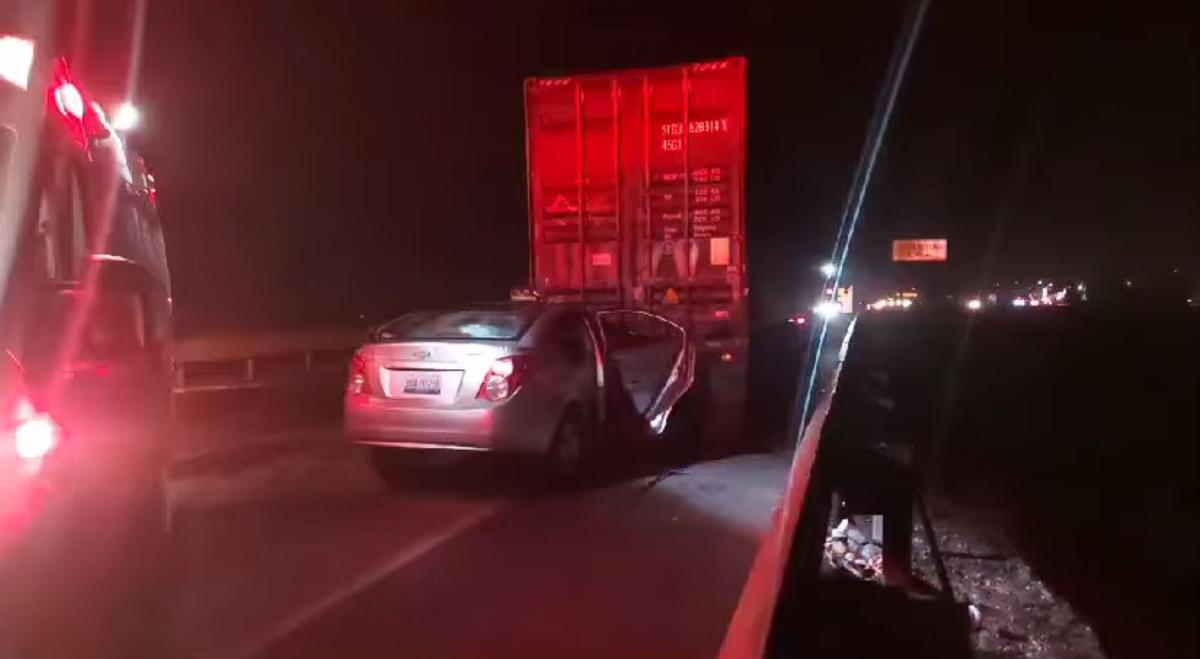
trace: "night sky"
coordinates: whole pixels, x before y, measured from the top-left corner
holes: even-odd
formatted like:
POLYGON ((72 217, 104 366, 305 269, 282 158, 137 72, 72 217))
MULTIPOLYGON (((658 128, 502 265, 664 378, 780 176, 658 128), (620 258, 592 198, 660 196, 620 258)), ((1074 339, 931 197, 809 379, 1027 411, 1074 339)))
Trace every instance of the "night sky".
MULTIPOLYGON (((748 223, 752 296, 761 313, 787 313, 809 296, 813 264, 828 254, 871 111, 908 4, 876 1, 790 8, 790 3, 739 3, 715 12, 697 4, 380 2, 177 2, 150 0, 141 93, 147 123, 140 142, 159 175, 161 208, 168 229, 179 320, 186 326, 241 324, 269 325, 377 317, 425 303, 500 297, 524 279, 527 261, 521 80, 527 76, 675 63, 739 54, 750 58, 748 223)), ((947 236, 951 259, 937 275, 965 283, 1019 275, 1100 277, 1117 270, 1142 277, 1170 263, 1193 269, 1200 259, 1200 52, 1192 16, 1160 10, 1152 16, 1089 2, 935 3, 913 61, 849 265, 854 278, 909 276, 887 263, 891 238, 947 236)))

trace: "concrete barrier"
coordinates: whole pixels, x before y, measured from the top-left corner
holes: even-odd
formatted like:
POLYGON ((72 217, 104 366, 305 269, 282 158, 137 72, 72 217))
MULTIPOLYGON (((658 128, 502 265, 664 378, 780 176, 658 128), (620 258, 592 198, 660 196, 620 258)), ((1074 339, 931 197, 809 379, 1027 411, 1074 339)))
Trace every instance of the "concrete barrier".
POLYGON ((793 543, 804 507, 825 421, 831 406, 853 329, 853 323, 846 331, 831 378, 831 383, 818 403, 810 422, 804 426, 795 448, 786 488, 769 530, 764 534, 725 635, 718 659, 759 659, 764 656, 777 603, 793 543))

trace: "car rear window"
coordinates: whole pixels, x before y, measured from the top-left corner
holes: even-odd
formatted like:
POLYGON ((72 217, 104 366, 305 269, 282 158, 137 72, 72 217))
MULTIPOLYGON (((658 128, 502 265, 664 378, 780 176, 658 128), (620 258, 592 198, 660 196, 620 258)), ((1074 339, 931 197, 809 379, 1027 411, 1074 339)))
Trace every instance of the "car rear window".
POLYGON ((377 340, 386 341, 458 339, 497 340, 517 340, 526 330, 536 315, 536 306, 502 309, 484 309, 444 311, 418 311, 409 313, 382 326, 376 334, 377 340))

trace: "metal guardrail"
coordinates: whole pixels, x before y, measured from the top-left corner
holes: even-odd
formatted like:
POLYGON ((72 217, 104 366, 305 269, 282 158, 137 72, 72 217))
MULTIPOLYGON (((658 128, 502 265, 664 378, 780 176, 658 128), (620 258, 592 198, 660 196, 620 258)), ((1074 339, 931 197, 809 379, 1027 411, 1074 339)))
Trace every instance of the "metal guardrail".
POLYGON ((363 341, 366 332, 358 328, 328 328, 315 330, 279 331, 224 332, 183 338, 176 341, 173 350, 174 368, 172 390, 177 395, 194 393, 242 390, 279 386, 316 376, 329 376, 344 369, 350 355, 363 341))

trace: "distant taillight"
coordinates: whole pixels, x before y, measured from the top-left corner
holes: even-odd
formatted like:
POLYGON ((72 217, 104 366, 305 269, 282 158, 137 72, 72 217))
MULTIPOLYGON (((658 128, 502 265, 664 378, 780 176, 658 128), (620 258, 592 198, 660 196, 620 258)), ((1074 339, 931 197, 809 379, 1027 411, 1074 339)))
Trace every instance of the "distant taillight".
POLYGON ((529 369, 530 363, 528 356, 515 355, 497 359, 492 364, 482 381, 477 398, 495 402, 503 401, 515 394, 523 383, 529 369))
POLYGON ((352 357, 347 387, 348 393, 355 395, 369 395, 370 391, 366 359, 362 354, 357 353, 352 357))

